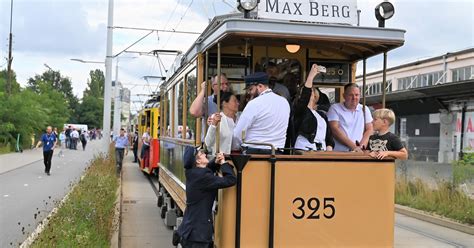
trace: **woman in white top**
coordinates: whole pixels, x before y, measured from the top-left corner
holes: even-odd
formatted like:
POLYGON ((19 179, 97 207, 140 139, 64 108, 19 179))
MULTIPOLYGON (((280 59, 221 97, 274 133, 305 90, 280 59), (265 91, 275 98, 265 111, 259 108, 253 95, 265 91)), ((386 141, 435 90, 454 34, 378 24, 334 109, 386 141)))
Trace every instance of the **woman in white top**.
MULTIPOLYGON (((221 91, 220 98, 220 104, 222 112, 213 114, 208 120, 209 126, 205 139, 205 143, 208 148, 209 152, 216 153, 216 135, 217 125, 219 125, 220 131, 220 139, 219 152, 226 154, 230 154, 232 150, 239 149, 238 145, 233 143, 233 132, 235 125, 237 121, 237 114, 239 106, 239 102, 235 94, 231 92, 225 92, 221 91)), ((213 101, 217 102, 216 96, 213 101)))
POLYGON ((334 141, 328 123, 326 115, 324 112, 317 109, 317 103, 319 99, 319 93, 317 89, 313 87, 313 81, 318 73, 318 69, 316 63, 312 67, 295 107, 295 115, 294 117, 297 137, 294 148, 302 150, 331 151, 334 146, 334 141))

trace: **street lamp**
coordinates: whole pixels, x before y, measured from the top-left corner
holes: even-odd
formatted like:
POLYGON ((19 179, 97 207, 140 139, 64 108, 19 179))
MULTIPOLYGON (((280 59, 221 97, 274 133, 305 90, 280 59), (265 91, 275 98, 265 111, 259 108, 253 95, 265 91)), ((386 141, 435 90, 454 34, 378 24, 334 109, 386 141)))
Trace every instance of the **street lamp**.
POLYGON ((72 58, 69 60, 78 62, 83 63, 92 63, 101 64, 105 64, 105 62, 97 61, 92 61, 80 59, 72 58))

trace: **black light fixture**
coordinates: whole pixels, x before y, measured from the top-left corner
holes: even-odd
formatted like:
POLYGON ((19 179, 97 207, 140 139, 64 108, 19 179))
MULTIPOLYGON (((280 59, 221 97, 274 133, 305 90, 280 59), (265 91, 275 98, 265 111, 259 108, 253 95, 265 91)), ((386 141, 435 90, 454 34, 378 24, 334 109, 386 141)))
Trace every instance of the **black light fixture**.
POLYGON ((238 6, 237 5, 238 10, 244 13, 244 18, 249 18, 250 16, 250 11, 254 10, 257 6, 260 1, 261 0, 237 0, 238 6))
POLYGON ((377 20, 379 21, 378 26, 381 27, 385 27, 385 20, 390 19, 394 14, 394 7, 391 3, 386 1, 379 4, 375 7, 375 15, 377 20))

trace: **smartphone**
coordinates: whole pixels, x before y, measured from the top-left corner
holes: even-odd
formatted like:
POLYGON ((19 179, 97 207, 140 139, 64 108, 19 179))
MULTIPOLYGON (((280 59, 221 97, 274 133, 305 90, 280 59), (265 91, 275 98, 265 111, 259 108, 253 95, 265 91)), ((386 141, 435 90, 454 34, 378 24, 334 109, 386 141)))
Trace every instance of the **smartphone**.
POLYGON ((322 66, 318 66, 318 72, 325 73, 326 73, 326 67, 322 66))

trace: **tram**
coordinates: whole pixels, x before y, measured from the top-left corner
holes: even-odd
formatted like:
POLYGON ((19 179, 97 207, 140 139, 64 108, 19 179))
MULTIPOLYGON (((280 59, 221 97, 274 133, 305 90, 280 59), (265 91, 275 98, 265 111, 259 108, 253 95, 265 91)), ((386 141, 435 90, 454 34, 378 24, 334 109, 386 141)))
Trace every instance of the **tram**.
MULTIPOLYGON (((357 62, 362 61, 364 66, 364 79, 366 59, 384 53, 384 72, 386 68, 386 53, 404 44, 404 30, 385 28, 379 23, 379 27, 362 27, 357 25, 357 21, 347 24, 345 19, 314 21, 315 12, 324 13, 316 1, 268 1, 259 2, 255 12, 249 12, 247 6, 243 6, 245 13, 216 16, 188 51, 177 59, 166 82, 160 87, 160 151, 159 172, 160 194, 158 201, 162 217, 169 227, 177 226, 186 207, 185 176, 182 159, 184 147, 201 145, 202 119, 190 116, 188 108, 200 90, 200 82, 209 81, 211 75, 225 73, 232 88, 237 94, 244 95, 244 76, 263 69, 271 62, 279 68, 281 79, 291 78, 288 87, 301 88, 311 65, 315 63, 327 67, 327 74, 316 78, 314 84, 320 87, 334 89, 336 102, 341 102, 344 84, 355 82, 357 62), (304 21, 291 15, 294 11, 308 16, 304 21), (294 2, 298 9, 290 12, 284 9, 294 2)), ((342 247, 393 246, 394 236, 394 180, 395 174, 394 159, 376 160, 364 153, 346 152, 303 152, 302 154, 268 155, 249 155, 235 154, 229 155, 237 171, 237 186, 219 191, 217 212, 214 223, 214 243, 216 247, 296 247, 335 246, 342 247)), ((355 3, 351 1, 334 1, 332 9, 344 10, 347 2, 355 3)), ((357 12, 355 6, 348 6, 346 15, 353 15, 357 12)), ((385 14, 390 13, 390 9, 385 9, 385 14)), ((211 94, 209 85, 207 94, 211 94)))
POLYGON ((146 101, 142 110, 138 114, 138 122, 136 126, 138 133, 139 137, 138 148, 138 154, 140 154, 142 149, 143 143, 142 137, 144 132, 149 128, 150 142, 149 156, 145 159, 142 159, 142 156, 138 156, 139 158, 139 166, 142 171, 147 174, 156 174, 160 159, 159 127, 160 121, 160 96, 152 96, 152 98, 146 101))

